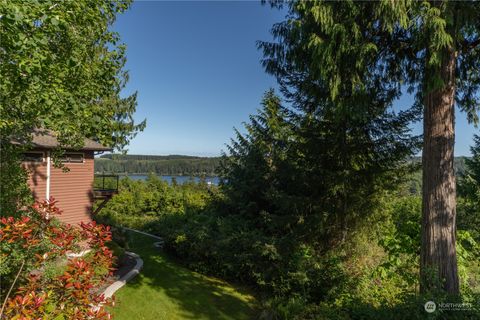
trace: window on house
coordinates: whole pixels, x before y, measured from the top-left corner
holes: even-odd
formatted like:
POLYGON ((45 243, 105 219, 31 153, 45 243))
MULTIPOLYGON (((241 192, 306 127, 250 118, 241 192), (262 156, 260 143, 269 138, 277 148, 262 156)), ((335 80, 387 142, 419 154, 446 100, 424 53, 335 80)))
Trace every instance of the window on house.
POLYGON ((82 153, 65 153, 60 159, 61 162, 64 163, 83 163, 84 161, 84 154, 82 153))
POLYGON ((43 162, 44 160, 44 156, 43 152, 27 152, 23 154, 23 156, 22 161, 27 162, 43 162))

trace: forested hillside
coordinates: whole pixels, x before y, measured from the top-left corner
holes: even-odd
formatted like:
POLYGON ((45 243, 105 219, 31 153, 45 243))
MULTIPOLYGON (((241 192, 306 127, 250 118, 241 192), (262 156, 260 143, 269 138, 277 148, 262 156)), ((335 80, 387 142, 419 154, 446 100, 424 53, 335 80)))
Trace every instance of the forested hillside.
POLYGON ((217 175, 217 171, 220 161, 220 157, 200 157, 180 155, 155 156, 149 155, 132 155, 108 154, 95 159, 95 172, 121 173, 136 174, 143 174, 154 173, 158 175, 201 175, 212 176, 217 175))
MULTIPOLYGON (((465 160, 469 158, 464 156, 454 157, 454 166, 455 172, 457 176, 461 176, 465 173, 466 167, 465 160)), ((416 163, 421 164, 421 157, 414 157, 413 160, 416 163)))
MULTIPOLYGON (((421 195, 422 183, 421 161, 421 157, 414 157, 413 162, 419 166, 419 169, 412 174, 410 178, 409 190, 410 194, 421 195)), ((460 178, 464 176, 466 171, 466 167, 465 160, 470 158, 463 156, 455 157, 454 162, 454 167, 457 178, 460 178)))
MULTIPOLYGON (((183 155, 135 155, 107 154, 95 159, 95 172, 121 173, 134 174, 145 174, 154 173, 158 175, 198 175, 217 176, 219 173, 220 157, 202 157, 183 155)), ((456 157, 454 165, 456 174, 460 176, 465 172, 465 161, 466 157, 456 157)), ((419 170, 412 178, 412 189, 419 190, 421 178, 421 171, 419 170)), ((421 157, 414 157, 412 162, 421 163, 421 157)))

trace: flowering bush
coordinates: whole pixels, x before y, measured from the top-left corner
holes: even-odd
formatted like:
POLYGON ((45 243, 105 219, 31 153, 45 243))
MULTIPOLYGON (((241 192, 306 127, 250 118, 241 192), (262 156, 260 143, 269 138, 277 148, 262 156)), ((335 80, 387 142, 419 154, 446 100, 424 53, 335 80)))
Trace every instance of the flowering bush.
POLYGON ((1 217, 0 222, 0 274, 2 278, 0 319, 109 319, 110 315, 103 307, 110 302, 98 293, 98 288, 112 272, 113 255, 106 245, 111 239, 110 228, 96 223, 81 224, 80 229, 61 223, 54 217, 62 213, 56 206, 56 202, 52 197, 50 200, 36 203, 30 208, 21 212, 18 217, 1 217), (82 257, 68 258, 66 253, 79 251, 82 245, 88 244, 90 251, 82 257))

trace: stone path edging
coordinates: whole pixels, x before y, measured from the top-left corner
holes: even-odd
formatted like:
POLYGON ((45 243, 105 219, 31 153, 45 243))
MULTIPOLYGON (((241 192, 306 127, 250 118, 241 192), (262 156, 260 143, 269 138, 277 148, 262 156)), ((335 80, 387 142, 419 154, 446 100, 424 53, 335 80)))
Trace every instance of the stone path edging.
POLYGON ((104 297, 107 298, 111 298, 115 292, 125 285, 126 283, 134 277, 139 274, 140 271, 143 266, 143 261, 140 257, 140 256, 132 252, 130 252, 126 251, 125 254, 135 258, 136 262, 136 265, 126 274, 118 280, 116 281, 108 287, 107 287, 103 293, 104 297))
MULTIPOLYGON (((125 254, 133 257, 136 261, 136 265, 126 274, 118 280, 116 281, 104 290, 103 294, 106 299, 111 298, 115 292, 125 285, 126 283, 134 277, 139 274, 143 266, 143 260, 136 253, 125 251, 125 254)), ((154 243, 154 246, 161 248, 163 247, 164 241, 162 237, 157 236, 144 232, 138 230, 132 229, 125 227, 120 228, 145 235, 160 240, 154 243)))

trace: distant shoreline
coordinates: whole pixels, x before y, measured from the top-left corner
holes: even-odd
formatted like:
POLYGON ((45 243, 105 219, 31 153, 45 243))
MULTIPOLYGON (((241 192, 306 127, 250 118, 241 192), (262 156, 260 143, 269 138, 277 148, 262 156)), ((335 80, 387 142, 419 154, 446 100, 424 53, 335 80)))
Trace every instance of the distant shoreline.
MULTIPOLYGON (((191 182, 198 183, 204 182, 209 185, 213 184, 218 186, 222 180, 217 176, 200 176, 185 175, 181 176, 169 175, 155 175, 157 178, 167 182, 170 184, 174 183, 174 182, 181 185, 187 183, 191 182)), ((131 174, 133 175, 128 175, 120 176, 120 180, 127 177, 132 180, 137 181, 139 180, 144 181, 148 179, 149 175, 135 175, 131 174)))
POLYGON ((162 176, 181 177, 197 177, 214 178, 218 178, 218 175, 214 174, 182 174, 172 174, 152 173, 133 173, 127 172, 129 173, 119 172, 107 172, 95 171, 95 173, 93 174, 99 175, 103 174, 108 175, 110 174, 114 175, 123 176, 147 176, 151 174, 153 174, 157 176, 162 176))
POLYGON ((209 176, 217 176, 219 172, 219 168, 221 164, 221 158, 215 158, 197 157, 181 155, 155 156, 147 155, 128 155, 108 154, 95 159, 95 172, 102 173, 112 173, 120 175, 147 175, 151 173, 158 175, 185 176, 192 176, 196 177, 209 176))

